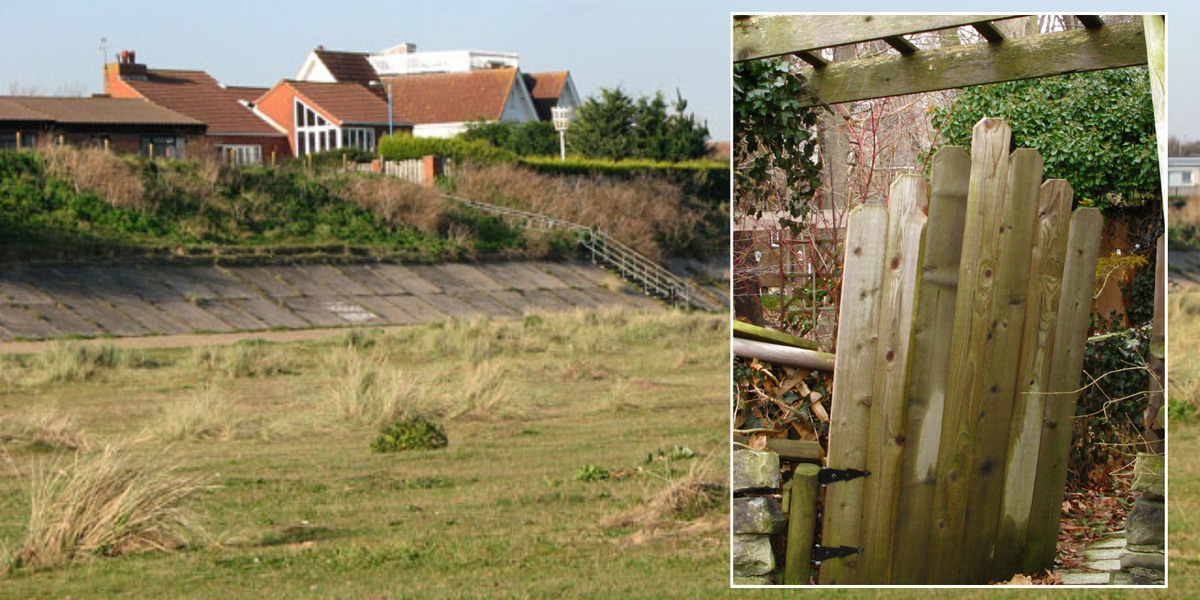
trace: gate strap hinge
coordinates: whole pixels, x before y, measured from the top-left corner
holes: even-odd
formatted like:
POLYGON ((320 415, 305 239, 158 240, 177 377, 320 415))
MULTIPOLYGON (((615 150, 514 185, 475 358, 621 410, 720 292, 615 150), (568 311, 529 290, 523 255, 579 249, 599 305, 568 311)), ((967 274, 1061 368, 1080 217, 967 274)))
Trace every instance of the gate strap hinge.
POLYGON ((821 486, 826 486, 831 483, 845 481, 870 475, 870 472, 865 470, 845 469, 837 469, 823 468, 819 470, 818 481, 821 486))
POLYGON ((835 547, 826 547, 818 544, 814 546, 812 554, 812 561, 818 563, 831 558, 841 558, 864 552, 864 548, 858 547, 843 546, 835 547))

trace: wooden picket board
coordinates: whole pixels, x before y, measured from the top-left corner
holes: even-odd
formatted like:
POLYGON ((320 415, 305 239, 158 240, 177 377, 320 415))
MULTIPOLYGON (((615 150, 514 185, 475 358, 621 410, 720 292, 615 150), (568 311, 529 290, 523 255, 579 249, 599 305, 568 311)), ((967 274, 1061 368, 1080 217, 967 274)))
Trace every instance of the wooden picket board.
POLYGON ((1094 276, 1099 253, 1100 232, 1103 225, 1103 217, 1099 210, 1092 208, 1077 209, 1071 219, 1064 265, 1064 273, 1050 369, 1049 385, 1044 408, 1041 441, 1035 479, 1024 572, 1039 572, 1053 566, 1073 425, 1093 298, 1094 276))
POLYGON ((996 554, 990 579, 1002 580, 1023 569, 1022 558, 1027 542, 1027 533, 1033 490, 1033 475, 1036 470, 1041 438, 1041 426, 1060 297, 1073 191, 1066 180, 1047 180, 1041 187, 1039 199, 1039 216, 1033 249, 1027 294, 1028 302, 1023 329, 1023 344, 1019 361, 1017 394, 1013 407, 1003 502, 995 541, 996 554))
POLYGON ((937 471, 938 477, 934 495, 929 560, 939 567, 931 575, 932 583, 960 583, 960 553, 966 514, 968 488, 973 458, 971 450, 977 435, 970 414, 979 379, 982 375, 984 351, 994 293, 999 235, 998 223, 1003 212, 1011 129, 1004 120, 985 118, 974 126, 971 155, 972 164, 954 320, 937 471))
POLYGON ((886 262, 880 308, 877 352, 874 364, 874 401, 870 414, 870 430, 867 439, 867 470, 872 474, 864 481, 862 546, 865 551, 860 558, 858 578, 863 582, 890 581, 891 562, 899 468, 905 440, 906 377, 909 369, 918 284, 928 207, 928 187, 922 175, 906 174, 896 178, 890 188, 886 262))
POLYGON ((1020 147, 1010 155, 1004 207, 999 224, 1000 232, 993 297, 985 339, 982 377, 976 384, 967 418, 974 420, 975 442, 972 446, 972 469, 969 477, 963 547, 959 559, 966 582, 986 581, 995 549, 994 544, 1004 485, 1013 403, 1015 396, 1030 273, 1031 252, 1038 213, 1039 188, 1042 182, 1043 161, 1039 151, 1020 147))
MULTIPOLYGON (((879 319, 886 250, 886 237, 880 234, 888 228, 888 211, 881 205, 861 205, 852 210, 848 218, 840 312, 842 316, 837 339, 833 393, 839 400, 832 409, 827 467, 841 469, 864 469, 866 462, 866 448, 862 442, 868 434, 874 384, 874 370, 862 365, 874 365, 877 346, 877 323, 879 319)), ((822 546, 861 546, 860 534, 862 511, 863 477, 828 487, 824 507, 822 546)), ((819 576, 822 584, 844 584, 855 582, 858 556, 821 562, 819 576)))
POLYGON ((901 463, 895 537, 892 553, 892 584, 918 584, 924 582, 929 565, 928 557, 922 552, 912 552, 912 548, 927 548, 941 426, 941 421, 959 270, 970 170, 970 157, 964 148, 946 145, 935 154, 931 168, 929 215, 917 298, 918 306, 910 357, 916 367, 909 372, 907 413, 905 419, 905 450, 901 463))

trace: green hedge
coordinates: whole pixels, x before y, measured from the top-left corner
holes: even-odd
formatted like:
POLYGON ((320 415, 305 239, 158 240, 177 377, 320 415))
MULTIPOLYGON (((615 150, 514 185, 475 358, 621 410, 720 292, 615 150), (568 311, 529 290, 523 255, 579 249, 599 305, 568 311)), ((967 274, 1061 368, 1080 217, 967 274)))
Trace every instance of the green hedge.
POLYGON ((472 162, 484 164, 515 163, 518 159, 517 155, 509 151, 497 148, 483 141, 467 141, 455 138, 422 138, 409 135, 397 135, 383 137, 379 144, 380 155, 387 160, 410 160, 429 155, 443 156, 459 162, 472 162))

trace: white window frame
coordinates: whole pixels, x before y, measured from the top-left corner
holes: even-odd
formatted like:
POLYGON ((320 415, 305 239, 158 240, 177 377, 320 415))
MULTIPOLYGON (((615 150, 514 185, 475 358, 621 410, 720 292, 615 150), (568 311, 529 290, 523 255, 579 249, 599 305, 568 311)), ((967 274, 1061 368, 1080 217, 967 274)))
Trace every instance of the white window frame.
POLYGON ((356 148, 364 151, 373 152, 375 148, 375 129, 368 127, 343 127, 341 135, 342 147, 356 148))
POLYGON ((218 149, 223 159, 229 159, 232 151, 232 164, 237 166, 254 165, 262 165, 262 149, 261 145, 248 145, 228 144, 226 145, 219 145, 218 149))
POLYGON ((298 157, 305 155, 341 147, 341 131, 321 114, 298 98, 294 98, 293 115, 295 133, 297 141, 296 148, 298 157), (307 125, 310 114, 315 125, 307 125), (305 144, 300 144, 300 137, 305 135, 305 144), (303 115, 303 119, 297 117, 303 115))

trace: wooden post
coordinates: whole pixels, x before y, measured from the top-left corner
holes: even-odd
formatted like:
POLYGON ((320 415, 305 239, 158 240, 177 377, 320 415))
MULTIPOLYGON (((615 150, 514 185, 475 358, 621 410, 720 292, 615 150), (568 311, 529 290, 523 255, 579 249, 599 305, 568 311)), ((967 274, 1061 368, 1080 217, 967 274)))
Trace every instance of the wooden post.
POLYGON ((1031 262, 1031 275, 1026 293, 1028 301, 1023 328, 1023 342, 1017 375, 1017 395, 1014 401, 1005 476, 1004 496, 997 532, 991 579, 998 581, 1009 579, 1015 573, 1023 571, 1023 556, 1026 545, 1034 479, 1041 440, 1041 427, 1062 287, 1063 267, 1073 193, 1071 186, 1064 180, 1048 180, 1040 187, 1039 215, 1031 262))
POLYGON ((276 166, 276 151, 272 149, 271 154, 271 166, 274 167, 276 166))
POLYGON ((1055 553, 1073 423, 1085 350, 1103 217, 1098 209, 1091 208, 1077 209, 1071 219, 1064 265, 1063 281, 1049 382, 1042 424, 1042 435, 1031 510, 1024 572, 1039 572, 1052 566, 1055 553))
POLYGON ((1012 131, 1004 120, 985 118, 974 126, 971 155, 972 165, 952 338, 937 471, 938 477, 933 501, 929 559, 938 566, 929 583, 947 584, 960 583, 961 547, 966 517, 968 487, 972 466, 972 447, 977 437, 971 412, 978 399, 970 397, 976 393, 990 323, 988 319, 994 297, 999 231, 997 227, 1004 207, 1004 189, 1008 179, 1008 149, 1012 131))
POLYGON ((1004 486, 1013 403, 1015 396, 1030 273, 1031 250, 1038 213, 1039 190, 1042 182, 1043 162, 1041 155, 1035 149, 1019 148, 1010 155, 1003 214, 998 224, 999 234, 993 294, 984 342, 980 377, 971 396, 972 409, 964 416, 973 422, 971 427, 976 433, 971 459, 972 469, 969 477, 963 547, 959 562, 964 565, 963 576, 966 583, 986 584, 990 571, 1004 486))
MULTIPOLYGON (((868 435, 874 384, 874 370, 862 366, 874 364, 878 339, 877 330, 883 281, 883 266, 886 254, 887 210, 880 205, 861 205, 852 210, 848 218, 843 284, 840 308, 842 324, 838 330, 833 389, 839 401, 832 409, 829 446, 828 467, 840 469, 863 469, 866 464, 866 450, 862 442, 868 435)), ((863 477, 827 487, 823 524, 822 546, 861 546, 860 525, 862 513, 863 477)), ((821 562, 820 582, 827 585, 857 583, 856 571, 859 555, 821 562)))
POLYGON ((816 521, 815 508, 817 497, 819 465, 801 463, 796 465, 793 475, 790 501, 788 531, 783 580, 784 585, 804 585, 810 581, 812 550, 814 546, 816 521))
POLYGON ((20 131, 15 131, 16 150, 18 151, 22 150, 22 135, 20 131))
POLYGON ((909 371, 905 450, 902 460, 893 557, 892 584, 920 584, 925 582, 929 563, 928 556, 910 549, 928 547, 931 508, 936 480, 936 469, 958 279, 970 170, 970 157, 964 148, 945 145, 934 157, 931 169, 931 191, 925 248, 923 256, 911 361, 920 366, 909 371))
POLYGON ((105 137, 103 141, 104 150, 107 151, 109 150, 110 141, 109 138, 105 137))
POLYGON ((870 432, 866 440, 867 450, 866 469, 872 474, 864 480, 862 540, 864 551, 859 561, 858 583, 885 584, 891 581, 891 564, 900 462, 905 441, 906 378, 910 364, 910 354, 915 318, 916 296, 928 209, 928 187, 922 175, 906 174, 895 178, 890 191, 886 260, 881 300, 877 350, 874 362, 873 405, 870 414, 870 432))

